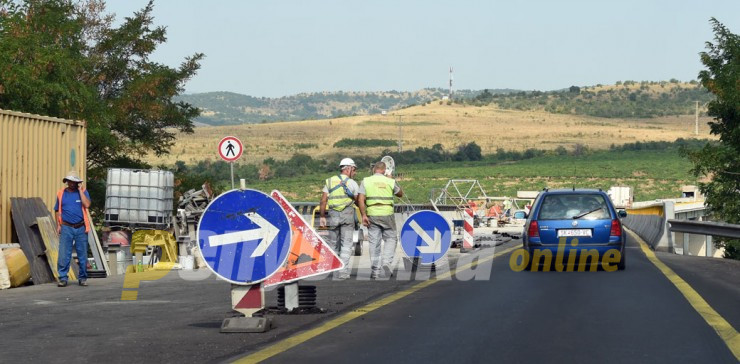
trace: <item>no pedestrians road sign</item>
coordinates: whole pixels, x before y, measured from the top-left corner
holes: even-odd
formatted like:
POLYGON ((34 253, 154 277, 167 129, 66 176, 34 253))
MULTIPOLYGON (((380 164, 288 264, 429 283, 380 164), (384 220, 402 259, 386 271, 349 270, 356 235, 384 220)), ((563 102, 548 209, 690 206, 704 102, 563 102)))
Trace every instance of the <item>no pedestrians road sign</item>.
POLYGON ((233 136, 224 137, 219 143, 218 151, 221 158, 228 162, 233 162, 240 158, 242 154, 243 150, 243 145, 239 139, 233 136))

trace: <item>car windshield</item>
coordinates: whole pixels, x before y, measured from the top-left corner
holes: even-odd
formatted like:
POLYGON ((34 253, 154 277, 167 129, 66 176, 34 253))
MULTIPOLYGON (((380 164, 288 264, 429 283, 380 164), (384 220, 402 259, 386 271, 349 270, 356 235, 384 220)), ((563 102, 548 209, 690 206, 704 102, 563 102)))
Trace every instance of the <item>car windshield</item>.
POLYGON ((595 194, 555 194, 546 196, 543 200, 539 215, 539 219, 544 220, 574 219, 606 219, 610 218, 609 210, 603 196, 595 194))

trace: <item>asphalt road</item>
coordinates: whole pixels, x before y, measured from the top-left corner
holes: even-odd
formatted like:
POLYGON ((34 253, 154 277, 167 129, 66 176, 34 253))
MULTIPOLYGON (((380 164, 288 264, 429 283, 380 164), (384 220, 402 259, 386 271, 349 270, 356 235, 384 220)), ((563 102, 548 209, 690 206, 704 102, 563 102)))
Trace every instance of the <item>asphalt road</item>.
MULTIPOLYGON (((355 319, 271 357, 267 362, 279 363, 294 362, 413 363, 524 362, 601 362, 674 363, 678 362, 733 363, 738 362, 727 346, 668 279, 648 259, 633 239, 629 239, 627 270, 615 272, 515 272, 510 269, 507 255, 494 259, 490 281, 441 281, 355 319)), ((740 305, 740 283, 737 279, 728 283, 693 277, 692 282, 703 284, 699 292, 708 296, 707 301, 736 328, 740 328, 738 309, 740 305)), ((731 262, 729 270, 736 275, 738 266, 731 262)))
MULTIPOLYGON (((726 345, 681 294, 630 239, 626 272, 512 272, 506 254, 476 268, 477 280, 469 280, 474 272, 466 271, 451 280, 437 282, 314 337, 269 359, 273 362, 392 362, 595 362, 737 362, 726 345)), ((326 323, 340 319, 346 313, 365 312, 367 304, 402 293, 420 282, 412 280, 371 281, 363 278, 341 281, 326 279, 303 283, 318 286, 318 304, 326 312, 300 315, 274 315, 275 329, 263 334, 221 334, 218 330, 223 319, 230 316, 229 284, 212 277, 200 280, 173 272, 158 281, 141 281, 137 301, 121 301, 123 277, 89 280, 90 287, 42 285, 0 291, 0 363, 54 362, 88 362, 125 363, 138 362, 177 363, 230 361, 272 347, 297 334, 308 333, 326 323)), ((660 258, 688 283, 737 330, 740 326, 740 261, 658 254, 660 258)), ((450 261, 462 265, 473 256, 490 257, 495 249, 487 248, 468 255, 450 251, 450 261)), ((275 290, 267 293, 267 305, 276 304, 275 290)), ((518 241, 510 241, 496 251, 522 244, 518 241)))

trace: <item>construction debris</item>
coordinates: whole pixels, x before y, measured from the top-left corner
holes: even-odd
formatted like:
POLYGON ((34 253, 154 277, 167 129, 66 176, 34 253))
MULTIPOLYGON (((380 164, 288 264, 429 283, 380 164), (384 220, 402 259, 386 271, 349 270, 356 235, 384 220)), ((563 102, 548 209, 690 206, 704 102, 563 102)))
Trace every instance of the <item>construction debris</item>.
POLYGON ((50 283, 55 281, 54 275, 48 259, 46 255, 46 248, 42 240, 38 227, 36 218, 41 217, 50 217, 49 211, 41 198, 11 198, 11 214, 15 232, 22 250, 30 264, 30 268, 31 274, 34 284, 50 283))
POLYGON ((205 263, 199 254, 194 254, 197 248, 196 232, 199 221, 206 208, 214 196, 210 186, 207 182, 202 185, 202 189, 197 191, 192 189, 184 193, 181 197, 178 203, 177 215, 175 219, 174 229, 174 233, 176 240, 179 245, 179 254, 182 256, 195 255, 196 262, 195 267, 204 267, 205 263))
MULTIPOLYGON (((90 269, 88 269, 88 278, 105 278, 111 274, 110 268, 106 258, 105 252, 95 229, 90 229, 88 236, 88 246, 93 258, 90 269)), ((92 221, 88 211, 88 221, 92 221)))
POLYGON ((10 281, 8 269, 4 255, 0 249, 0 290, 10 288, 11 284, 10 285, 10 281))
POLYGON ((133 233, 130 248, 131 253, 135 255, 137 260, 137 266, 135 271, 145 271, 150 269, 159 270, 181 269, 177 262, 177 248, 175 240, 170 232, 159 230, 140 230, 133 233), (145 255, 149 257, 148 265, 145 269, 143 266, 143 258, 145 255), (138 262, 141 262, 142 270, 138 269, 138 262))
MULTIPOLYGON (((59 250, 59 237, 57 233, 57 223, 52 217, 43 201, 39 198, 11 198, 11 209, 13 224, 18 242, 30 265, 31 276, 34 284, 50 283, 58 280, 57 265, 59 250)), ((108 265, 104 258, 103 249, 93 228, 88 234, 88 248, 92 253, 92 258, 88 259, 89 268, 88 273, 88 278, 106 278, 109 274, 108 265)), ((75 280, 79 275, 78 265, 73 261, 70 265, 69 279, 75 280)))
MULTIPOLYGON (((5 263, 5 267, 7 274, 7 280, 8 286, 3 288, 18 287, 24 284, 30 280, 31 276, 30 266, 24 254, 20 248, 12 248, 10 249, 4 249, 0 255, 0 259, 5 263)), ((2 272, 0 272, 0 289, 3 289, 2 272)), ((0 271, 2 271, 2 263, 0 263, 0 271)))

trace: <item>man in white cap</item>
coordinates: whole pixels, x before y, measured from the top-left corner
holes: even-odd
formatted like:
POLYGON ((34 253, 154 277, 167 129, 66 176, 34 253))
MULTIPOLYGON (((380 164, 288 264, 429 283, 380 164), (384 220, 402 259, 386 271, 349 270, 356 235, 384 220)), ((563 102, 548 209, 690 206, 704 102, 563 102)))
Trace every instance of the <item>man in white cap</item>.
POLYGON ((59 281, 57 286, 62 287, 67 286, 68 273, 72 255, 73 243, 78 256, 79 266, 78 285, 87 287, 87 265, 88 233, 91 227, 87 211, 91 204, 89 194, 81 184, 83 182, 75 171, 70 171, 63 181, 68 186, 57 191, 57 198, 54 208, 57 221, 57 231, 59 235, 59 251, 57 265, 59 281))
POLYGON ((350 158, 345 158, 340 161, 340 173, 325 180, 320 205, 320 226, 329 228, 329 237, 327 243, 338 251, 341 259, 345 265, 344 269, 336 274, 334 278, 342 280, 350 277, 349 261, 353 251, 353 235, 355 228, 355 210, 352 205, 356 202, 356 198, 359 187, 357 182, 353 180, 357 168, 355 162, 350 158), (327 206, 329 219, 327 225, 327 206))

